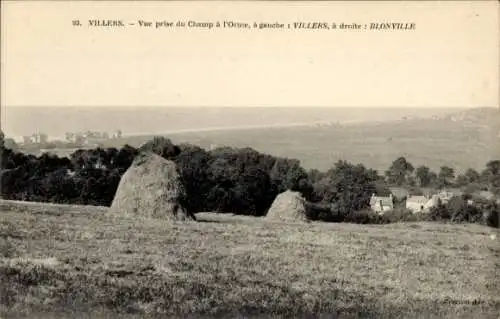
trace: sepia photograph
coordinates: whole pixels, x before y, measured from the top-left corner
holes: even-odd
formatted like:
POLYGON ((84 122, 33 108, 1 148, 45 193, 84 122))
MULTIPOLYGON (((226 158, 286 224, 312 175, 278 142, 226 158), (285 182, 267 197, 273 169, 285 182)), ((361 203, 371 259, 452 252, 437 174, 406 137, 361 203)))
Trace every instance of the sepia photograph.
POLYGON ((0 318, 378 318, 499 319, 500 309, 500 3, 496 1, 60 1, 1 0, 0 159, 0 318))

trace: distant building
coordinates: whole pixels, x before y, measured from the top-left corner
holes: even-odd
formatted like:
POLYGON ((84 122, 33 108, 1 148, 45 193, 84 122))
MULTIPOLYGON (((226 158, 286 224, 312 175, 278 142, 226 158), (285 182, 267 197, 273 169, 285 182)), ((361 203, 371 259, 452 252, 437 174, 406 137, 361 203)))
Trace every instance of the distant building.
POLYGON ((118 139, 122 137, 122 132, 121 130, 117 130, 113 135, 112 138, 114 138, 118 139))
POLYGON ((43 133, 39 133, 38 136, 39 143, 43 144, 48 143, 48 135, 43 133))
POLYGON ((448 190, 443 190, 437 194, 438 197, 443 204, 447 204, 450 200, 452 198, 456 196, 460 196, 462 194, 458 194, 457 192, 446 191, 448 190))
POLYGON ((372 210, 373 211, 377 213, 382 214, 386 211, 389 211, 394 209, 394 205, 393 196, 392 194, 388 197, 375 196, 375 194, 372 194, 370 201, 370 206, 372 210))
POLYGON ((66 142, 67 142, 71 143, 75 141, 75 134, 71 132, 66 132, 65 134, 65 138, 66 142))
POLYGON ((414 213, 419 212, 429 212, 430 209, 438 205, 440 201, 439 197, 436 195, 430 196, 432 197, 424 196, 411 196, 410 194, 406 200, 406 208, 414 213))
POLYGON ((75 143, 81 145, 85 145, 99 143, 100 141, 109 139, 109 133, 107 132, 100 132, 86 131, 84 132, 66 132, 65 137, 66 135, 66 142, 71 143, 75 143))
POLYGON ((80 134, 75 134, 74 137, 74 143, 78 144, 76 145, 81 145, 85 144, 86 140, 85 140, 84 136, 83 136, 80 134))
POLYGON ((43 144, 48 143, 49 139, 48 140, 48 135, 43 133, 36 133, 29 136, 23 136, 23 143, 28 145, 31 144, 37 144, 35 143, 43 144))

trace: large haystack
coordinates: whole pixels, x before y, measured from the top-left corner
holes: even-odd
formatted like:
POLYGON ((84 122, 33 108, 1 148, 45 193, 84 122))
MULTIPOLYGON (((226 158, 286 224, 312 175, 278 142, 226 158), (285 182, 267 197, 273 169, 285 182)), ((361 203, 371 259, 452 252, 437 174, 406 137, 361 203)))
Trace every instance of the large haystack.
POLYGON ((268 211, 266 218, 273 220, 292 221, 299 221, 304 222, 308 221, 306 210, 306 202, 300 193, 288 190, 278 195, 275 199, 273 203, 268 211))
POLYGON ((150 152, 141 152, 134 160, 132 164, 122 177, 118 186, 113 202, 109 211, 121 215, 133 215, 146 217, 163 219, 172 221, 181 220, 195 220, 194 215, 187 212, 185 208, 181 205, 181 199, 186 197, 185 189, 182 183, 174 162, 167 160, 160 156, 150 152))

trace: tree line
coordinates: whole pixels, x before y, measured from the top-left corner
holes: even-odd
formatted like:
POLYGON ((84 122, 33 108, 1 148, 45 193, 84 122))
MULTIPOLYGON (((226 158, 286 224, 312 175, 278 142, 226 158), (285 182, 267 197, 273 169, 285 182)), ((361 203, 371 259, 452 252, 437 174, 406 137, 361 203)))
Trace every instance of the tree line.
MULTIPOLYGON (((423 165, 416 169, 403 157, 396 159, 383 176, 361 164, 354 164, 340 160, 325 172, 314 170, 305 171, 298 160, 264 154, 250 148, 221 147, 209 151, 192 144, 173 144, 169 138, 155 137, 137 149, 127 144, 120 148, 79 149, 66 158, 46 153, 39 156, 29 155, 7 148, 0 135, 1 162, 0 167, 0 195, 5 199, 91 205, 110 206, 121 177, 131 164, 137 154, 143 150, 152 151, 176 163, 188 194, 185 207, 194 213, 205 211, 257 216, 264 216, 276 196, 286 190, 300 191, 309 203, 308 213, 311 219, 340 222, 345 221, 371 223, 389 222, 393 219, 409 218, 407 212, 381 217, 368 211, 371 194, 390 195, 389 185, 418 187, 458 185, 463 178, 456 177, 446 168, 435 174, 423 165)), ((500 186, 500 161, 490 161, 482 172, 467 171, 464 175, 469 184, 476 183, 479 189, 490 189, 498 193, 500 186)), ((448 211, 448 207, 440 207, 427 218, 458 220, 456 216, 478 216, 481 212, 457 214, 455 205, 455 211, 448 211)), ((487 209, 494 211, 499 208, 492 200, 487 209)), ((485 220, 475 217, 461 220, 479 222, 485 220)), ((459 209, 469 209, 465 206, 459 209)))
POLYGON ((438 173, 434 172, 428 167, 423 165, 415 167, 403 157, 399 157, 391 165, 389 169, 385 172, 385 176, 388 183, 393 185, 415 187, 429 187, 439 189, 449 187, 467 187, 470 192, 481 190, 489 190, 495 194, 500 194, 500 160, 493 160, 488 162, 483 170, 479 172, 471 168, 467 169, 464 173, 456 174, 455 170, 448 166, 441 166, 438 173))

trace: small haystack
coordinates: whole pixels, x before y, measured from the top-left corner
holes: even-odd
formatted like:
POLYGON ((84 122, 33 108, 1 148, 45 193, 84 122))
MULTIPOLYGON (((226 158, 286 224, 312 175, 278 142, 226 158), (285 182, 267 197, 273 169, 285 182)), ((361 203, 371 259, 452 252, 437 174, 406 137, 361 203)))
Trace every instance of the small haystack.
POLYGON ((141 152, 134 160, 132 164, 122 177, 119 184, 109 212, 122 215, 131 215, 175 221, 194 220, 195 218, 193 214, 188 213, 181 203, 181 199, 187 195, 174 162, 167 160, 160 156, 150 152, 141 152))
POLYGON ((294 221, 299 221, 304 222, 308 221, 306 209, 306 202, 300 193, 288 190, 278 195, 275 199, 273 203, 268 211, 266 218, 271 220, 294 221))

